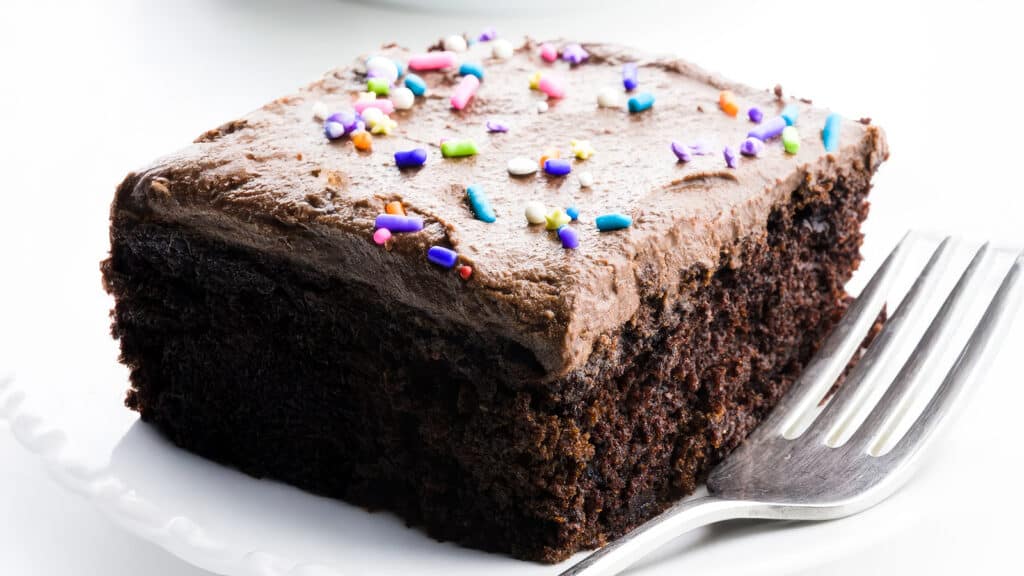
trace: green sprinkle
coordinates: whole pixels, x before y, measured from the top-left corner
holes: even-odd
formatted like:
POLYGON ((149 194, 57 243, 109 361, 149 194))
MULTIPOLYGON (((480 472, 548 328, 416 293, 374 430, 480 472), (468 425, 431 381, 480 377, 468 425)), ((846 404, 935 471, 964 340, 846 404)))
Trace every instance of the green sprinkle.
POLYGON ((793 126, 787 126, 782 132, 782 140, 785 151, 790 154, 797 154, 800 148, 800 138, 797 129, 793 126))
POLYGON ((447 158, 454 157, 464 157, 476 155, 478 151, 477 147, 474 141, 469 138, 464 140, 446 140, 441 145, 441 150, 443 157, 447 158))
POLYGON ((390 87, 386 79, 382 78, 370 78, 367 82, 367 90, 376 94, 379 96, 388 96, 390 87))

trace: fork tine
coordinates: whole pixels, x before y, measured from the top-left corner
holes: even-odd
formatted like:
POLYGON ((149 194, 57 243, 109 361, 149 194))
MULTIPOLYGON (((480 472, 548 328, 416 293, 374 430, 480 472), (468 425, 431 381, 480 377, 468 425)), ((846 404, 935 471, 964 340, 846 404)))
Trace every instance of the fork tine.
POLYGON ((877 317, 894 280, 906 257, 908 246, 914 242, 913 233, 908 232, 886 258, 810 362, 788 392, 754 433, 755 440, 781 433, 789 437, 789 433, 809 407, 820 400, 826 389, 834 383, 864 338, 877 317))
POLYGON ((853 434, 848 443, 851 448, 859 450, 867 448, 881 428, 894 414, 903 409, 904 401, 924 372, 924 368, 942 348, 940 343, 955 326, 953 320, 969 294, 968 287, 977 277, 983 261, 987 260, 990 245, 987 243, 979 249, 936 315, 894 380, 864 421, 853 434))
POLYGON ((895 348, 892 344, 893 338, 900 335, 901 329, 909 320, 915 318, 915 314, 937 287, 937 279, 949 264, 951 253, 952 237, 946 237, 935 250, 924 268, 892 316, 888 319, 870 347, 859 360, 843 385, 805 433, 805 437, 811 439, 821 438, 827 442, 829 431, 849 415, 849 411, 871 388, 862 385, 866 382, 876 381, 878 371, 888 363, 895 348))
POLYGON ((979 367, 985 366, 998 347, 990 345, 993 338, 1011 319, 1013 305, 1019 301, 1013 295, 1024 283, 1024 252, 1021 252, 1005 277, 979 323, 935 394, 908 430, 885 457, 902 460, 919 452, 949 414, 957 399, 962 393, 966 383, 979 367))

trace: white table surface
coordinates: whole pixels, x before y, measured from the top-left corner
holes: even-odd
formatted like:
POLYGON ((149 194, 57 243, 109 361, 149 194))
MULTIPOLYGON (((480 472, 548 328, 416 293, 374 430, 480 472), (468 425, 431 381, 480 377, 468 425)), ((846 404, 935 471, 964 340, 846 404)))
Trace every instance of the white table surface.
MULTIPOLYGON (((0 19, 0 115, 0 154, 3 170, 0 210, 0 370, 45 353, 59 363, 61 349, 90 341, 100 354, 116 355, 116 345, 106 339, 108 300, 100 288, 97 264, 106 251, 107 206, 123 173, 192 140, 196 135, 284 93, 386 41, 424 47, 442 35, 496 25, 505 35, 612 40, 678 54, 751 84, 768 87, 781 82, 788 93, 809 97, 850 117, 870 116, 889 133, 893 157, 878 176, 865 253, 873 263, 909 227, 946 231, 1023 246, 1024 187, 1016 176, 1024 113, 1020 101, 1022 44, 1012 3, 973 2, 940 9, 932 2, 720 2, 528 2, 529 11, 500 3, 498 16, 484 8, 453 14, 323 0, 267 2, 181 0, 174 2, 8 2, 0 19)), ((934 498, 934 508, 911 533, 858 559, 837 562, 833 574, 891 573, 895 567, 943 573, 1000 573, 1016 559, 1023 505, 1018 497, 1005 503, 1000 495, 1016 493, 1021 470, 1013 405, 1024 402, 1015 361, 1024 347, 1024 331, 1017 327, 985 386, 978 391, 948 449, 958 457, 932 460, 909 496, 934 498), (976 483, 950 486, 942 478, 976 468, 976 483)), ((85 503, 59 489, 0 426, 0 575, 195 575, 204 573, 115 528, 85 503)))

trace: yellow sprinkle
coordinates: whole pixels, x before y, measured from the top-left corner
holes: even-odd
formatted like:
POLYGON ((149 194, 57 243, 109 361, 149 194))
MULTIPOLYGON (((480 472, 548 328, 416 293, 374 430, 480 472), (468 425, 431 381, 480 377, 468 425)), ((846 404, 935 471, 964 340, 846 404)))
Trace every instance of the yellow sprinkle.
POLYGON ((541 77, 541 72, 535 72, 530 76, 529 83, 530 89, 535 90, 539 89, 539 84, 541 77))
POLYGON ((577 159, 586 160, 590 158, 595 152, 595 150, 588 140, 570 140, 570 145, 572 152, 577 159))
POLYGON ((397 122, 386 116, 384 116, 375 123, 371 129, 371 134, 390 135, 393 129, 397 127, 397 122))
POLYGON ((549 214, 545 216, 547 230, 556 230, 565 225, 569 224, 571 222, 571 218, 563 209, 556 209, 549 214))

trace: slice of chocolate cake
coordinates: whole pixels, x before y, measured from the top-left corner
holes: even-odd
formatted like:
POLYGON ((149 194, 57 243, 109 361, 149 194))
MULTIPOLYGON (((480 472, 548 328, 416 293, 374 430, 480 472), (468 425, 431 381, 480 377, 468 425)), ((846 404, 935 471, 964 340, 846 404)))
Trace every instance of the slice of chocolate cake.
POLYGON ((297 93, 202 135, 189 147, 126 177, 111 210, 111 255, 102 267, 106 288, 115 298, 113 331, 132 376, 126 404, 184 448, 243 470, 369 507, 390 509, 439 538, 549 563, 615 538, 694 489, 707 470, 745 438, 797 376, 844 308, 844 284, 857 266, 871 176, 888 153, 882 131, 798 102, 730 82, 674 58, 655 58, 611 45, 557 46, 567 58, 548 63, 539 46, 480 43, 463 53, 412 54, 390 47, 364 67, 338 69, 297 93), (370 102, 367 86, 382 94, 370 102))

